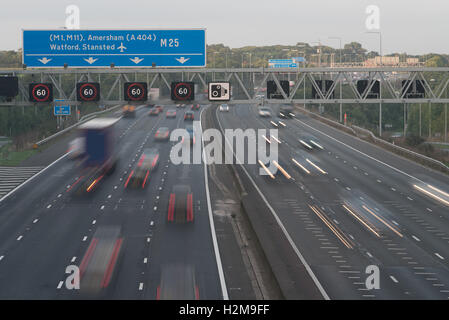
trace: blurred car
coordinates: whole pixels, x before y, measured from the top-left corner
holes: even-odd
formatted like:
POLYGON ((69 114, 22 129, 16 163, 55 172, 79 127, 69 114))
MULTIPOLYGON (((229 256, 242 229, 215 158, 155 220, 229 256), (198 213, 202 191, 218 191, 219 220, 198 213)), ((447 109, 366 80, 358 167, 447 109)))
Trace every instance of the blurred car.
POLYGON ((285 105, 283 106, 281 106, 279 110, 279 117, 284 118, 292 118, 294 116, 293 109, 291 106, 285 105))
POLYGON ((198 104, 194 105, 196 104, 192 104, 191 109, 191 110, 195 110, 193 111, 198 110, 200 109, 200 105, 198 104))
POLYGON ((130 117, 135 117, 136 115, 136 110, 135 106, 131 105, 125 105, 122 109, 122 113, 125 118, 130 117))
POLYGON ((163 107, 159 105, 155 106, 155 107, 159 112, 163 112, 163 107))
POLYGON ((157 108, 154 108, 150 110, 148 114, 150 116, 158 116, 160 112, 159 111, 157 108))
POLYGON ((171 109, 173 110, 168 110, 166 113, 166 118, 176 118, 176 114, 177 114, 176 110, 171 109))
POLYGON ((80 293, 82 297, 91 298, 98 298, 103 297, 106 293, 107 289, 114 280, 116 270, 121 258, 124 239, 122 235, 120 226, 112 225, 107 226, 99 226, 93 236, 91 241, 79 266, 80 278, 80 293))
POLYGON ((168 127, 161 127, 156 131, 155 136, 155 140, 167 140, 169 139, 169 135, 170 131, 168 127))
POLYGON ((221 104, 219 108, 220 111, 223 112, 229 112, 229 106, 226 104, 221 104))
POLYGON ((304 136, 300 138, 299 137, 299 141, 302 146, 308 150, 312 150, 315 149, 320 150, 324 150, 324 148, 323 146, 319 144, 319 142, 317 138, 312 136, 304 136))
POLYGON ((184 116, 184 120, 192 120, 193 122, 194 118, 194 113, 190 111, 187 111, 184 116))
POLYGON ((190 145, 193 146, 191 145, 195 144, 195 139, 194 135, 193 126, 189 125, 187 127, 186 125, 186 130, 189 134, 190 138, 190 145))
POLYGON ((258 112, 259 116, 264 117, 271 117, 271 111, 270 109, 265 107, 261 107, 258 112))
POLYGON ((157 288, 156 296, 157 300, 199 300, 199 291, 196 283, 194 267, 190 265, 176 264, 169 265, 162 265, 161 280, 160 284, 157 288))
POLYGON ((169 222, 179 223, 192 222, 194 218, 193 215, 193 195, 190 186, 186 185, 175 185, 172 190, 169 197, 168 212, 167 218, 169 222))
POLYGON ((159 164, 159 152, 157 148, 145 148, 143 152, 137 163, 131 172, 127 179, 125 183, 125 189, 129 186, 135 188, 141 187, 143 189, 147 184, 148 179, 151 178, 152 171, 156 170, 159 164))

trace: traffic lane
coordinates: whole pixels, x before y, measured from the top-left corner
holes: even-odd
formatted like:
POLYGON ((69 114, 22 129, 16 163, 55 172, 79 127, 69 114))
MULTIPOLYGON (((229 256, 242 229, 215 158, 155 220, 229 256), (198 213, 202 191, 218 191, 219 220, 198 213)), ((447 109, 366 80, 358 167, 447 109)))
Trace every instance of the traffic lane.
MULTIPOLYGON (((258 186, 262 188, 266 197, 277 213, 287 228, 296 245, 299 247, 312 269, 316 272, 319 279, 321 279, 321 275, 332 274, 330 278, 326 277, 326 283, 322 283, 328 293, 331 297, 350 298, 360 298, 363 296, 354 285, 354 280, 346 278, 353 273, 361 274, 361 270, 339 270, 339 264, 335 261, 344 261, 344 259, 339 260, 338 257, 343 257, 340 251, 344 251, 343 255, 366 261, 366 256, 356 255, 352 252, 348 255, 349 249, 331 239, 333 235, 330 230, 323 230, 316 218, 311 215, 306 204, 311 200, 293 183, 284 181, 281 177, 274 181, 267 177, 260 176, 258 166, 252 165, 245 165, 258 186), (297 231, 302 229, 302 233, 297 231), (309 244, 304 247, 304 243, 309 244)), ((233 119, 235 123, 224 121, 223 128, 236 128, 247 127, 247 124, 240 124, 237 119, 249 119, 240 116, 233 119)), ((359 262, 356 265, 367 265, 367 262, 359 262)), ((228 120, 231 115, 222 115, 228 120)), ((257 127, 254 123, 248 127, 257 127)), ((361 282, 355 284, 359 286, 361 282)), ((241 109, 237 112, 242 113, 241 109)))
MULTIPOLYGON (((432 269, 428 273, 434 275, 439 278, 433 278, 419 279, 420 277, 416 275, 413 279, 406 279, 406 285, 410 288, 402 290, 407 294, 408 298, 435 298, 443 299, 447 297, 446 291, 444 287, 439 287, 444 284, 447 277, 447 271, 440 263, 441 259, 433 253, 436 248, 429 248, 430 251, 417 246, 415 236, 406 233, 406 238, 400 243, 391 243, 392 240, 386 238, 382 234, 382 241, 386 242, 389 250, 396 245, 402 256, 396 257, 385 254, 385 249, 379 248, 379 243, 367 241, 373 237, 367 237, 363 234, 356 234, 357 226, 353 226, 350 230, 356 239, 360 239, 369 250, 369 255, 381 261, 384 267, 394 266, 398 268, 392 269, 397 271, 395 277, 388 280, 397 283, 397 279, 402 279, 401 273, 413 273, 414 268, 420 268, 432 269), (432 281, 436 281, 431 285, 423 280, 432 281), (404 266, 409 268, 402 268, 399 266, 404 266), (410 285, 415 282, 415 286, 410 285)), ((354 196, 350 193, 357 192, 357 188, 351 180, 351 187, 346 187, 349 191, 345 190, 344 186, 339 185, 330 179, 328 183, 332 187, 330 191, 326 191, 326 184, 320 184, 315 176, 307 185, 314 195, 319 195, 321 200, 323 194, 331 193, 338 194, 337 198, 359 202, 358 196, 354 196)), ((398 223, 394 220, 391 220, 391 213, 385 215, 385 210, 383 206, 378 204, 370 198, 373 194, 366 195, 362 193, 360 197, 365 202, 371 199, 371 208, 379 210, 377 207, 381 208, 381 213, 377 212, 380 217, 391 225, 395 225, 391 222, 398 223)), ((328 166, 324 165, 329 172, 338 172, 340 176, 344 176, 344 168, 332 166, 329 170, 332 163, 328 166)), ((340 224, 346 226, 348 222, 342 223, 342 218, 348 213, 342 212, 343 216, 337 217, 340 224)), ((378 199, 388 199, 389 192, 379 195, 378 199)), ((343 211, 340 205, 336 205, 334 209, 335 212, 343 211)), ((346 176, 354 177, 354 173, 349 171, 346 176)), ((295 132, 287 140, 295 139, 295 132)), ((364 181, 361 181, 361 188, 367 185, 364 181)), ((326 153, 319 152, 322 156, 327 157, 326 153)), ((379 190, 374 185, 374 193, 379 190)), ((398 226, 402 229, 403 225, 399 222, 398 226)), ((336 181, 345 180, 343 177, 336 181)), ((428 272, 415 272, 419 274, 428 272)), ((283 131, 287 134, 291 131, 283 131)), ((417 242, 422 242, 418 238, 417 242)))
MULTIPOLYGON (((327 150, 330 150, 331 154, 320 152, 322 161, 326 164, 323 166, 334 168, 330 171, 337 173, 335 179, 342 184, 346 184, 345 188, 354 188, 364 191, 376 200, 378 204, 384 206, 396 220, 414 235, 413 240, 421 245, 426 245, 426 250, 433 253, 434 258, 441 261, 440 255, 444 257, 447 256, 447 243, 449 239, 448 218, 444 213, 445 208, 434 203, 428 203, 433 201, 421 195, 412 195, 408 190, 404 190, 404 185, 397 181, 388 181, 394 179, 385 174, 385 178, 377 177, 372 177, 376 175, 371 170, 367 170, 363 166, 356 162, 356 158, 345 160, 345 156, 338 153, 333 148, 333 144, 328 144, 327 150), (415 240, 416 237, 421 240, 415 240)), ((382 166, 377 169, 381 170, 382 166)))
MULTIPOLYGON (((49 242, 45 239, 37 240, 31 243, 36 246, 31 249, 25 246, 29 244, 25 236, 20 239, 22 246, 26 244, 22 249, 23 253, 18 250, 11 251, 8 257, 5 256, 2 262, 10 261, 5 271, 9 279, 21 278, 25 286, 33 281, 27 281, 27 274, 23 274, 19 273, 16 278, 13 274, 22 271, 14 263, 14 256, 24 257, 31 262, 26 265, 38 265, 42 259, 41 251, 46 250, 45 256, 51 256, 55 265, 61 265, 54 259, 61 256, 61 250, 56 244, 68 242, 61 238, 59 242, 54 240, 49 242), (49 253, 51 250, 52 254, 49 253)), ((78 223, 84 222, 82 229, 86 230, 84 233, 89 229, 88 226, 92 217, 88 214, 94 214, 97 212, 95 209, 97 203, 91 199, 86 199, 79 201, 76 199, 72 209, 70 208, 73 203, 69 196, 65 196, 65 184, 59 185, 60 193, 55 198, 50 206, 46 206, 46 209, 56 210, 59 212, 66 212, 71 213, 70 217, 75 216, 80 219, 71 222, 74 226, 78 223), (84 213, 80 216, 75 213, 80 211, 84 213)), ((64 226, 68 226, 66 219, 61 220, 57 219, 39 219, 38 228, 34 228, 30 230, 30 235, 38 231, 38 238, 42 230, 55 230, 64 229, 64 226)), ((47 270, 38 269, 46 274, 41 274, 39 278, 43 281, 49 278, 44 275, 51 275, 55 273, 55 269, 50 268, 47 270)), ((65 239, 69 236, 76 238, 72 229, 72 232, 67 232, 65 239)), ((28 292, 25 287, 20 290, 15 292, 28 292)), ((24 258, 15 261, 24 263, 24 258)), ((102 210, 98 202, 98 210, 102 210)), ((3 291, 8 292, 5 287, 3 291)), ((63 234, 57 234, 63 237, 63 234)), ((130 149, 135 149, 135 146, 130 149)), ((82 232, 79 232, 81 237, 82 232)))
MULTIPOLYGON (((311 131, 316 131, 320 136, 324 136, 310 127, 312 127, 366 154, 373 158, 377 159, 394 167, 410 175, 441 188, 444 190, 449 190, 449 180, 448 176, 438 172, 396 155, 377 146, 350 135, 326 125, 323 124, 318 121, 306 116, 301 115, 297 120, 298 123, 306 124, 311 131)), ((335 143, 335 145, 343 149, 347 154, 354 155, 362 159, 364 158, 369 159, 365 156, 361 157, 361 154, 350 149, 339 143, 335 143)), ((401 179, 401 175, 396 171, 391 169, 389 175, 393 175, 401 179)), ((379 163, 370 159, 368 162, 374 162, 379 163)))
MULTIPOLYGON (((386 294, 382 294, 382 298, 393 298, 391 297, 397 298, 402 296, 402 298, 410 298, 410 292, 409 294, 407 290, 401 289, 400 291, 397 286, 396 288, 391 288, 388 290, 386 290, 386 294)), ((326 190, 326 185, 328 185, 330 181, 323 181, 324 183, 319 185, 319 193, 320 195, 325 194, 335 194, 335 189, 333 189, 333 185, 330 190, 326 190)), ((425 290, 423 288, 423 284, 417 284, 417 285, 414 290, 408 290, 411 291, 418 291, 422 294, 425 290)), ((372 254, 362 247, 358 250, 361 250, 361 254, 368 255, 368 257, 373 258, 374 258, 372 254)), ((425 294, 423 296, 428 298, 433 296, 431 294, 435 292, 429 292, 425 294)), ((325 199, 328 201, 339 201, 338 197, 334 197, 334 199, 325 199)), ((388 282, 384 283, 389 283, 392 287, 392 281, 389 277, 385 277, 388 278, 388 282)), ((347 264, 348 262, 349 261, 340 259, 339 261, 347 264)), ((374 242, 373 246, 379 246, 379 243, 374 242)), ((360 238, 366 238, 366 235, 362 234, 360 238)), ((370 294, 366 294, 366 296, 373 296, 370 294)), ((253 123, 252 127, 257 127, 253 123)), ((289 167, 288 172, 292 172, 289 167)), ((355 230, 358 230, 357 226, 355 226, 355 230)), ((353 235, 349 233, 350 237, 353 237, 353 235)), ((360 267, 365 267, 368 265, 363 265, 360 267)), ((362 282, 358 282, 356 283, 363 284, 363 282, 362 282)), ((358 276, 354 276, 350 278, 355 278, 358 276)), ((348 273, 348 270, 344 271, 348 273)), ((331 182, 330 185, 332 185, 333 184, 331 182)), ((384 290, 382 293, 385 292, 384 290)), ((280 153, 283 154, 283 152, 280 153)), ((379 294, 376 295, 379 296, 379 294)), ((441 298, 441 296, 438 297, 441 298)), ((391 261, 391 256, 390 259, 391 261)))

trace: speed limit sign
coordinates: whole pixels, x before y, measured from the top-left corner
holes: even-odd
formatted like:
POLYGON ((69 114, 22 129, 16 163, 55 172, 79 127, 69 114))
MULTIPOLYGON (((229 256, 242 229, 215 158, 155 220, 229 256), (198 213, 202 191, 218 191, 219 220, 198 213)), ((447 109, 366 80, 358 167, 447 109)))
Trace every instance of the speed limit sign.
POLYGON ((100 97, 100 84, 98 83, 84 82, 80 83, 77 83, 76 89, 77 91, 77 101, 99 101, 100 97))
POLYGON ((145 82, 126 82, 124 86, 124 96, 126 101, 146 101, 148 98, 147 87, 147 83, 145 82))
POLYGON ((33 83, 29 84, 29 100, 32 102, 52 102, 53 100, 53 85, 50 83, 33 83))
POLYGON ((183 101, 190 100, 194 100, 194 82, 172 82, 171 85, 171 99, 174 100, 179 100, 183 101))

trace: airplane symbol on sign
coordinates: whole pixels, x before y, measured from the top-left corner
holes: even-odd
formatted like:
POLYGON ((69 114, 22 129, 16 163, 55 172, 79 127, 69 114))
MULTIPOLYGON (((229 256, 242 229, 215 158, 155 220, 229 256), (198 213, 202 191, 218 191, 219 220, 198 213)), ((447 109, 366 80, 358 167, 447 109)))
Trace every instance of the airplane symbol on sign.
POLYGON ((119 51, 123 53, 125 49, 126 51, 127 47, 124 46, 122 42, 121 45, 117 48, 121 50, 119 51))

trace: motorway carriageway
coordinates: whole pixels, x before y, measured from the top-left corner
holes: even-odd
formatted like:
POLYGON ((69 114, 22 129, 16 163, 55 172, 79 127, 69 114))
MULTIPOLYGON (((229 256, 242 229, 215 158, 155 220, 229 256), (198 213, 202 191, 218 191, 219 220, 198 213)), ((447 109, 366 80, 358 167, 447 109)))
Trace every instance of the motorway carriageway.
MULTIPOLYGON (((74 162, 64 158, 56 162, 0 203, 0 299, 65 299, 90 298, 125 299, 156 299, 163 268, 174 269, 169 266, 181 266, 194 271, 196 290, 199 299, 221 299, 226 296, 226 288, 222 288, 211 231, 206 194, 203 165, 172 165, 169 160, 169 152, 173 142, 154 142, 153 138, 157 128, 165 126, 172 130, 184 126, 184 109, 177 109, 177 118, 165 119, 165 111, 173 106, 164 106, 164 112, 156 117, 149 117, 147 108, 138 109, 136 118, 121 118, 116 127, 118 141, 116 145, 120 155, 116 171, 101 181, 98 189, 87 197, 75 197, 70 189, 80 176, 80 170, 74 167, 74 162), (85 295, 82 291, 65 289, 66 266, 88 264, 99 239, 110 236, 113 242, 102 246, 107 262, 103 283, 105 288, 92 295, 85 295), (193 193, 194 223, 187 225, 166 225, 169 193, 175 184, 189 184, 193 193), (124 189, 124 185, 131 169, 146 147, 158 147, 160 152, 159 167, 150 178, 145 190, 124 189)), ((201 110, 194 113, 197 120, 200 116, 201 110)))
MULTIPOLYGON (((230 128, 279 129, 279 157, 278 164, 284 170, 273 178, 259 175, 260 164, 242 165, 254 182, 285 228, 293 243, 311 269, 310 275, 324 298, 335 299, 449 299, 449 293, 449 194, 449 179, 443 175, 327 126, 306 116, 298 115, 291 119, 280 119, 285 126, 279 124, 275 118, 262 118, 258 116, 257 106, 234 105, 229 112, 215 111, 222 129, 230 128), (380 290, 368 290, 364 282, 368 276, 365 272, 369 264, 380 267, 380 290), (313 135, 324 150, 305 150, 298 138, 313 135), (276 128, 271 121, 277 123, 276 128)), ((277 114, 278 106, 273 106, 273 114, 277 114)))

